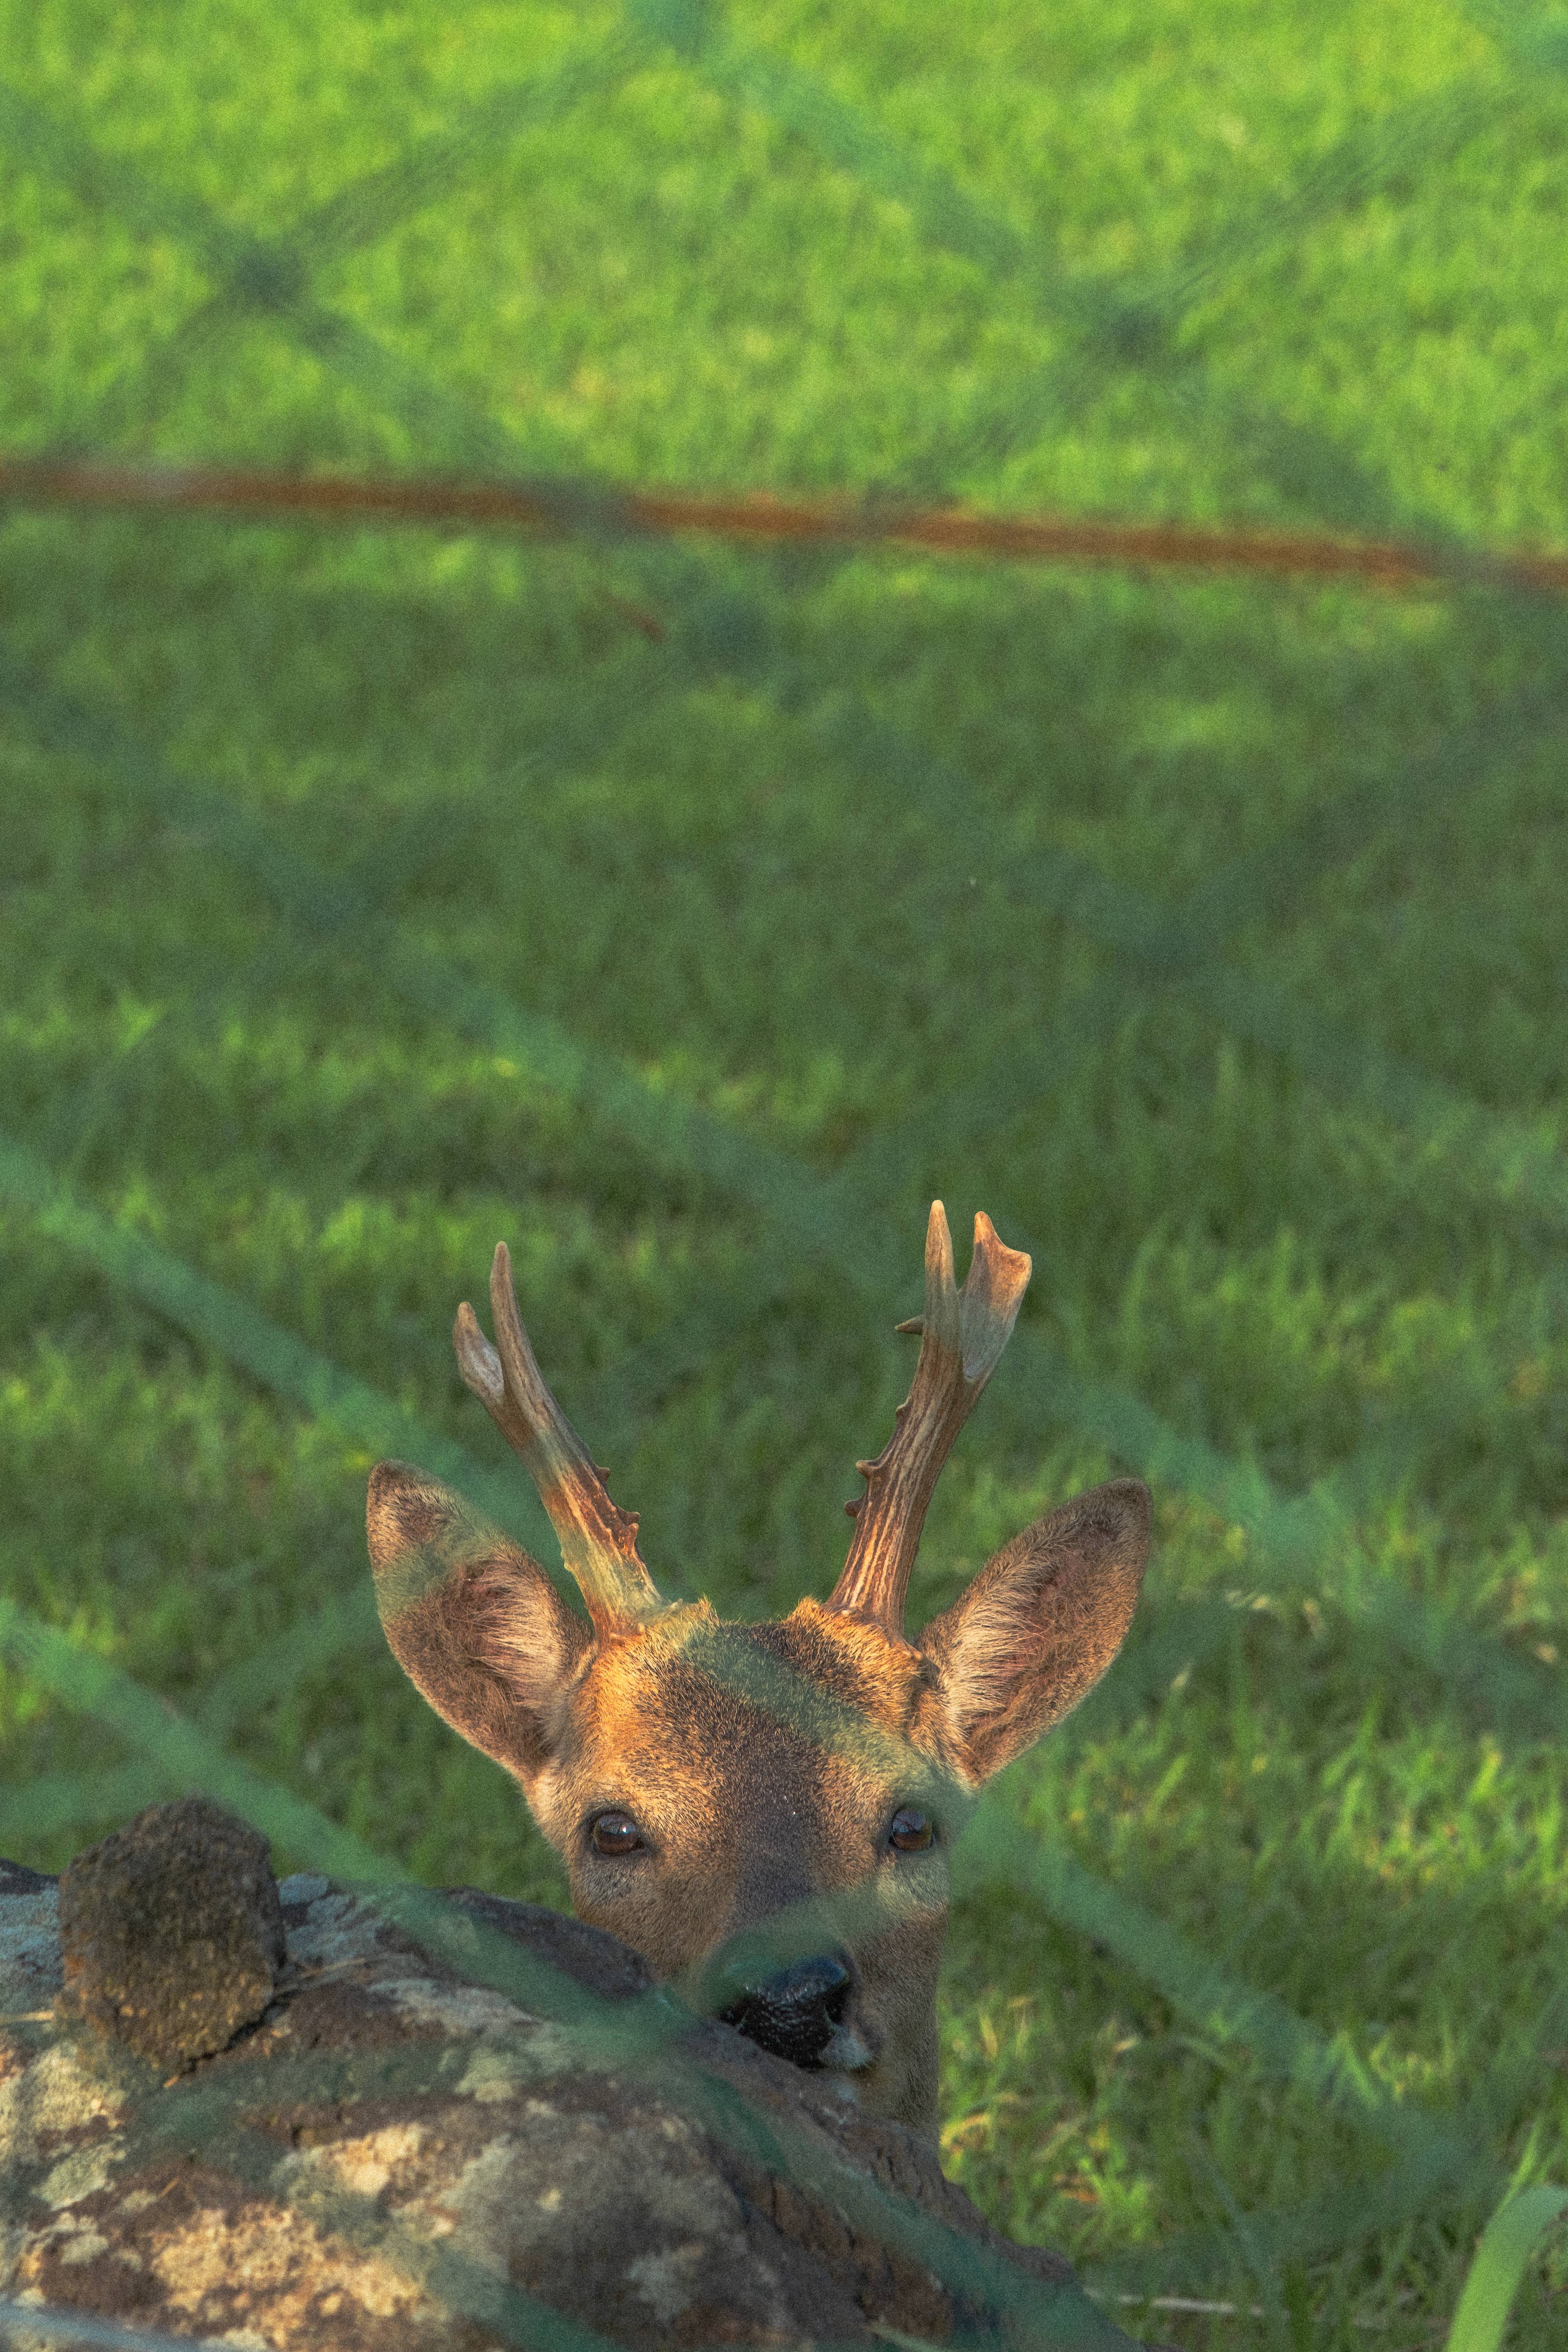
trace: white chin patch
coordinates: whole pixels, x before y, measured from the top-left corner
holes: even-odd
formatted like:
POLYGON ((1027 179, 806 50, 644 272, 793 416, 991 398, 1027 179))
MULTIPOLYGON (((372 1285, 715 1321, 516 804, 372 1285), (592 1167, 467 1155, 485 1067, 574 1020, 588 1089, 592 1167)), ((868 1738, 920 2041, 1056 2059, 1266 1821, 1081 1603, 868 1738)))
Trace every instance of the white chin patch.
POLYGON ((868 2067, 873 2062, 873 2053, 865 2040, 853 2027, 839 2025, 816 2062, 822 2069, 852 2074, 868 2067))

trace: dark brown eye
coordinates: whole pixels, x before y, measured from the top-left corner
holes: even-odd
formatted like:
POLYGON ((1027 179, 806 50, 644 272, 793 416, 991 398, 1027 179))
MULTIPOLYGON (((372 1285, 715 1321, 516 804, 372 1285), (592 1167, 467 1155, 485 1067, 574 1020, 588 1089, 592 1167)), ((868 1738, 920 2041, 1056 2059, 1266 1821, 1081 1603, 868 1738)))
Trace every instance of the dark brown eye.
POLYGON ((917 1809, 902 1808, 894 1814, 889 1832, 889 1842, 894 1850, 904 1853, 922 1851, 930 1847, 933 1841, 933 1828, 927 1816, 917 1809))
POLYGON ((619 1856, 647 1850, 647 1841, 635 1821, 623 1811, 608 1811, 596 1817, 590 1829, 590 1842, 595 1851, 603 1855, 619 1856))

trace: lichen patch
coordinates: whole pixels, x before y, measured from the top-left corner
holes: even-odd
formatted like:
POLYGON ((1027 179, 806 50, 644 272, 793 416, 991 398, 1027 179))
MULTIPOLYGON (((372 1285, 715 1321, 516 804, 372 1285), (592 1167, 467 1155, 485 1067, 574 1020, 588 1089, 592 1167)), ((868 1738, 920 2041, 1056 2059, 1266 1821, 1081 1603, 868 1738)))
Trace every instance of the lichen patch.
POLYGON ((328 2169, 347 2191, 374 2200, 414 2159, 426 2137, 419 2122, 391 2126, 311 2153, 328 2169))
POLYGON ((60 2041, 0 2084, 0 2170, 36 2165, 47 2142, 71 2136, 101 2120, 117 2121, 122 2111, 121 2103, 100 2076, 89 2069, 74 2044, 60 2041))
POLYGON ((694 2299, 700 2272, 711 2251, 704 2241, 689 2241, 684 2244, 639 2256, 627 2266, 626 2276, 637 2295, 649 2305, 658 2324, 668 2326, 679 2317, 694 2299))
POLYGON ((118 2137, 95 2141, 63 2157, 51 2168, 36 2192, 43 2202, 54 2209, 68 2208, 108 2186, 113 2166, 123 2151, 118 2137))
POLYGON ((173 2309, 197 2318, 241 2323, 250 2315, 265 2319, 272 2337, 302 2328, 313 2303, 331 2293, 358 2306, 370 2317, 385 2320, 411 2312, 423 2299, 419 2286, 378 2253, 362 2253, 340 2239, 323 2237, 308 2217, 289 2209, 247 2200, 233 2210, 197 2209, 154 2245, 150 2259, 173 2309))
POLYGON ((377 1980, 376 1991, 394 2000, 400 2015, 410 2023, 455 2036, 513 2034, 537 2021, 514 2003, 487 1988, 458 1984, 446 1985, 425 1977, 377 1980))

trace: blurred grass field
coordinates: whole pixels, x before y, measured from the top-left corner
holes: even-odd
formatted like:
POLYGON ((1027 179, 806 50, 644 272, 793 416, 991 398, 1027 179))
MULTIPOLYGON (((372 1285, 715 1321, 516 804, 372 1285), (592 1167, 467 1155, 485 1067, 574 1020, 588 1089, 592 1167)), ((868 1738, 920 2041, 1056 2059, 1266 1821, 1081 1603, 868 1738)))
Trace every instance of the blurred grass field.
MULTIPOLYGON (((93 1205, 503 1472, 510 1456, 458 1381, 447 1335, 504 1236, 543 1372, 634 1507, 655 1576, 743 1616, 827 1591, 844 1555, 854 1463, 889 1432, 931 1195, 1036 1255, 1019 1339, 942 1480, 915 1577, 917 1622, 1029 1516, 1120 1469, 1155 1484, 1161 1544, 1128 1651, 1097 1696, 1004 1784, 1017 1851, 1064 1853, 1330 2039, 1397 2112, 1457 2130, 1475 2158, 1384 2197, 1400 2157, 1026 1890, 975 1882, 955 1907, 942 2011, 948 2165, 1004 2229, 1064 2248, 1100 2287, 1236 2307, 1116 2311, 1183 2347, 1438 2344, 1497 2179, 1568 2179, 1568 1866, 1563 1804, 1568 1549, 1564 923, 1568 612, 1482 584, 1426 593, 583 538, 550 541, 12 509, 0 524, 0 1128, 93 1205), (817 1248, 770 1211, 770 1186, 840 1237, 817 1248), (751 1182, 684 1134, 741 1138, 751 1182)), ((10 5, 0 7, 0 447, 426 471, 548 473, 1406 534, 1445 547, 1568 547, 1568 16, 1478 6, 911 5, 612 8, 10 5)), ((0 1576, 6 1594, 222 1734, 237 1754, 428 1879, 562 1901, 565 1884, 500 1774, 437 1723, 371 1632, 268 1679, 268 1645, 364 1591, 364 1447, 106 1278, 16 1197, 0 1198, 0 1576)), ((53 1869, 165 1784, 15 1664, 0 1666, 0 1852, 53 1869)), ((1568 2275, 1561 2233, 1530 2275, 1508 2341, 1519 2352, 1562 2344, 1568 2275)))

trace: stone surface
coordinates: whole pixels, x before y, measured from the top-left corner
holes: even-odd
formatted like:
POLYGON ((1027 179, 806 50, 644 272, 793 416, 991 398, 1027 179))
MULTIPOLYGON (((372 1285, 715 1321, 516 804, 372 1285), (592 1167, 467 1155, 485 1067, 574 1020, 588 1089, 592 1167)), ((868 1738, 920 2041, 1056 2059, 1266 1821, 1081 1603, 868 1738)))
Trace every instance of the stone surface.
POLYGON ((82 2018, 116 2036, 155 2063, 178 2066, 226 2048, 240 2029, 258 2021, 270 2001, 284 1953, 283 1924, 266 1839, 236 1815, 202 1796, 151 1807, 73 1861, 59 1882, 58 1917, 66 2002, 82 2018))
POLYGON ((1042 2342, 1041 2314, 1066 2294, 1088 2332, 1065 2338, 1081 2352, 1110 2352, 1130 2341, 1078 2297, 1061 2258, 1008 2245, 942 2174, 934 2148, 900 2126, 862 2116, 829 2077, 798 2073, 717 2021, 694 2020, 650 1985, 641 1961, 609 1937, 539 1907, 454 1889, 429 1925, 393 1924, 370 1895, 301 1875, 277 1889, 288 1949, 270 2000, 249 2031, 177 2076, 59 2005, 62 1976, 52 1882, 0 1866, 0 2298, 68 2307, 143 2329, 219 2340, 253 2352, 475 2352, 503 2344, 669 2347, 722 2345, 862 2347, 962 2335, 1022 2347, 1042 2342))

